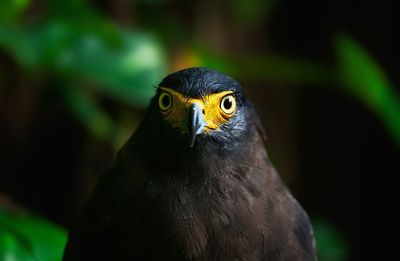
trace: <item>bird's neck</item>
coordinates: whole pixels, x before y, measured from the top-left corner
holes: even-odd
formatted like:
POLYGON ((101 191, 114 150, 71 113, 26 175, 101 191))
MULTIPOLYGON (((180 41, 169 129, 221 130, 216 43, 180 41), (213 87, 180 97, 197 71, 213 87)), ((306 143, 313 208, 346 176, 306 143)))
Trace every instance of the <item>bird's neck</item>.
POLYGON ((228 144, 196 144, 200 146, 191 147, 182 145, 173 146, 172 145, 160 147, 153 149, 154 153, 150 161, 161 163, 156 166, 152 165, 152 169, 150 173, 156 173, 156 177, 169 178, 173 177, 185 179, 204 179, 204 180, 216 178, 238 172, 244 173, 248 173, 247 168, 256 166, 257 160, 261 157, 266 157, 266 153, 263 144, 262 138, 257 131, 250 129, 249 133, 234 141, 228 144))

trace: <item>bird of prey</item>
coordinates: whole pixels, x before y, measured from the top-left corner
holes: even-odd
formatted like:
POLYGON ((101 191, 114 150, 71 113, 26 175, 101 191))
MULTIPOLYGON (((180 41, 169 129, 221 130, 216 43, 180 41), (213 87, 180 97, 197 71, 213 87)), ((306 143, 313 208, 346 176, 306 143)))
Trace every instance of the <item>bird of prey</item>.
POLYGON ((70 234, 63 260, 114 260, 235 261, 316 260, 315 246, 312 229, 308 216, 283 183, 269 160, 264 144, 264 130, 252 105, 246 98, 238 82, 222 73, 206 68, 190 68, 170 74, 162 80, 137 130, 118 153, 110 169, 102 175, 94 191, 83 208, 70 234))

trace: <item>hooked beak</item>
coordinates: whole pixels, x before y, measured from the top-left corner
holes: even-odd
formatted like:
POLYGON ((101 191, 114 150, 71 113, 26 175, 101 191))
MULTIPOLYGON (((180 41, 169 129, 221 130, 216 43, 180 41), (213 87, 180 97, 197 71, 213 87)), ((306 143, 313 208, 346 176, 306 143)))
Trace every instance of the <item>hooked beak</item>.
POLYGON ((202 106, 198 103, 194 103, 190 106, 189 117, 189 123, 188 121, 189 126, 188 126, 190 142, 190 147, 194 146, 195 139, 197 135, 204 133, 205 126, 207 125, 205 119, 202 106))

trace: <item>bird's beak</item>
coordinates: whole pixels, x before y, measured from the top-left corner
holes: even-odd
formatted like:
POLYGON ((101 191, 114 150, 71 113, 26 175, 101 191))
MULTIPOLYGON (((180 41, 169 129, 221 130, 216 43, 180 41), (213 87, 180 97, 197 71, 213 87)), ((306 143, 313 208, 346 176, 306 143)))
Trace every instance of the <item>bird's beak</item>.
POLYGON ((194 146, 195 139, 197 135, 204 133, 205 127, 207 125, 206 122, 205 117, 203 113, 203 108, 199 103, 195 102, 190 106, 189 113, 189 123, 188 121, 189 126, 188 126, 190 142, 190 147, 194 146))

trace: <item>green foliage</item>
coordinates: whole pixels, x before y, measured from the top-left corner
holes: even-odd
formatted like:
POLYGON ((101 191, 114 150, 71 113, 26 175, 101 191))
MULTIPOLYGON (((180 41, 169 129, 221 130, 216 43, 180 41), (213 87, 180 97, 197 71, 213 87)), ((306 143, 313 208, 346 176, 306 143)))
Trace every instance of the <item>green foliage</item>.
POLYGON ((336 39, 336 48, 339 65, 339 74, 342 80, 343 86, 350 94, 356 97, 378 115, 398 144, 400 146, 400 96, 391 85, 383 71, 363 47, 347 35, 340 34, 336 39))
POLYGON ((25 27, 13 26, 0 26, 0 45, 16 58, 23 67, 30 71, 44 70, 56 76, 72 79, 75 86, 81 87, 88 82, 100 91, 105 93, 125 103, 136 106, 145 106, 150 98, 154 93, 154 86, 165 71, 165 60, 160 46, 154 38, 143 33, 126 31, 114 27, 114 39, 110 39, 105 36, 106 32, 100 33, 95 30, 84 30, 77 28, 77 25, 59 21, 50 21, 45 24, 33 25, 25 27))
POLYGON ((94 96, 83 89, 74 87, 64 88, 64 96, 66 104, 69 106, 72 114, 78 120, 94 135, 99 138, 110 141, 109 142, 113 145, 116 150, 122 145, 120 139, 125 140, 131 134, 121 126, 118 125, 118 123, 111 119, 111 117, 101 109, 94 96), (120 136, 124 134, 124 138, 120 136))
POLYGON ((12 213, 8 212, 4 209, 0 208, 0 260, 9 260, 28 261, 32 260, 39 261, 52 261, 61 260, 67 237, 66 231, 57 226, 52 224, 47 221, 40 218, 24 212, 16 213, 12 213))
POLYGON ((30 2, 30 0, 2 0, 0 10, 0 23, 7 22, 12 22, 19 18, 23 11, 29 6, 30 2))
POLYGON ((61 88, 65 96, 66 104, 70 107, 72 115, 82 122, 95 135, 115 143, 116 135, 124 131, 104 112, 97 102, 99 94, 106 95, 130 106, 141 108, 145 107, 155 92, 155 86, 165 74, 166 68, 166 61, 164 52, 158 40, 150 34, 144 32, 128 30, 117 26, 105 18, 100 16, 84 1, 50 1, 46 2, 50 13, 45 20, 28 23, 6 23, 0 24, 0 47, 13 57, 23 69, 27 78, 34 78, 44 73, 56 79, 59 83, 55 88, 61 88), (78 22, 77 17, 81 18, 78 22))
POLYGON ((326 220, 324 219, 315 219, 313 223, 314 232, 317 246, 318 257, 320 261, 343 261, 348 260, 349 252, 348 246, 345 240, 336 227, 326 220))
POLYGON ((90 1, 80 0, 66 0, 62 1, 52 0, 43 0, 44 4, 45 2, 47 12, 45 13, 50 17, 54 17, 73 20, 76 19, 82 19, 87 20, 88 18, 91 20, 101 19, 101 17, 98 13, 96 9, 91 6, 90 1))
POLYGON ((269 13, 273 8, 277 1, 278 0, 250 0, 244 1, 238 0, 234 0, 230 2, 232 7, 233 13, 236 19, 243 24, 253 24, 262 21, 269 13))
POLYGON ((207 49, 202 48, 198 50, 204 65, 226 72, 228 74, 241 79, 252 80, 258 80, 281 83, 281 84, 304 85, 319 86, 325 84, 331 85, 334 78, 334 73, 332 69, 317 62, 304 59, 299 59, 287 57, 280 55, 238 55, 221 55, 207 49))

